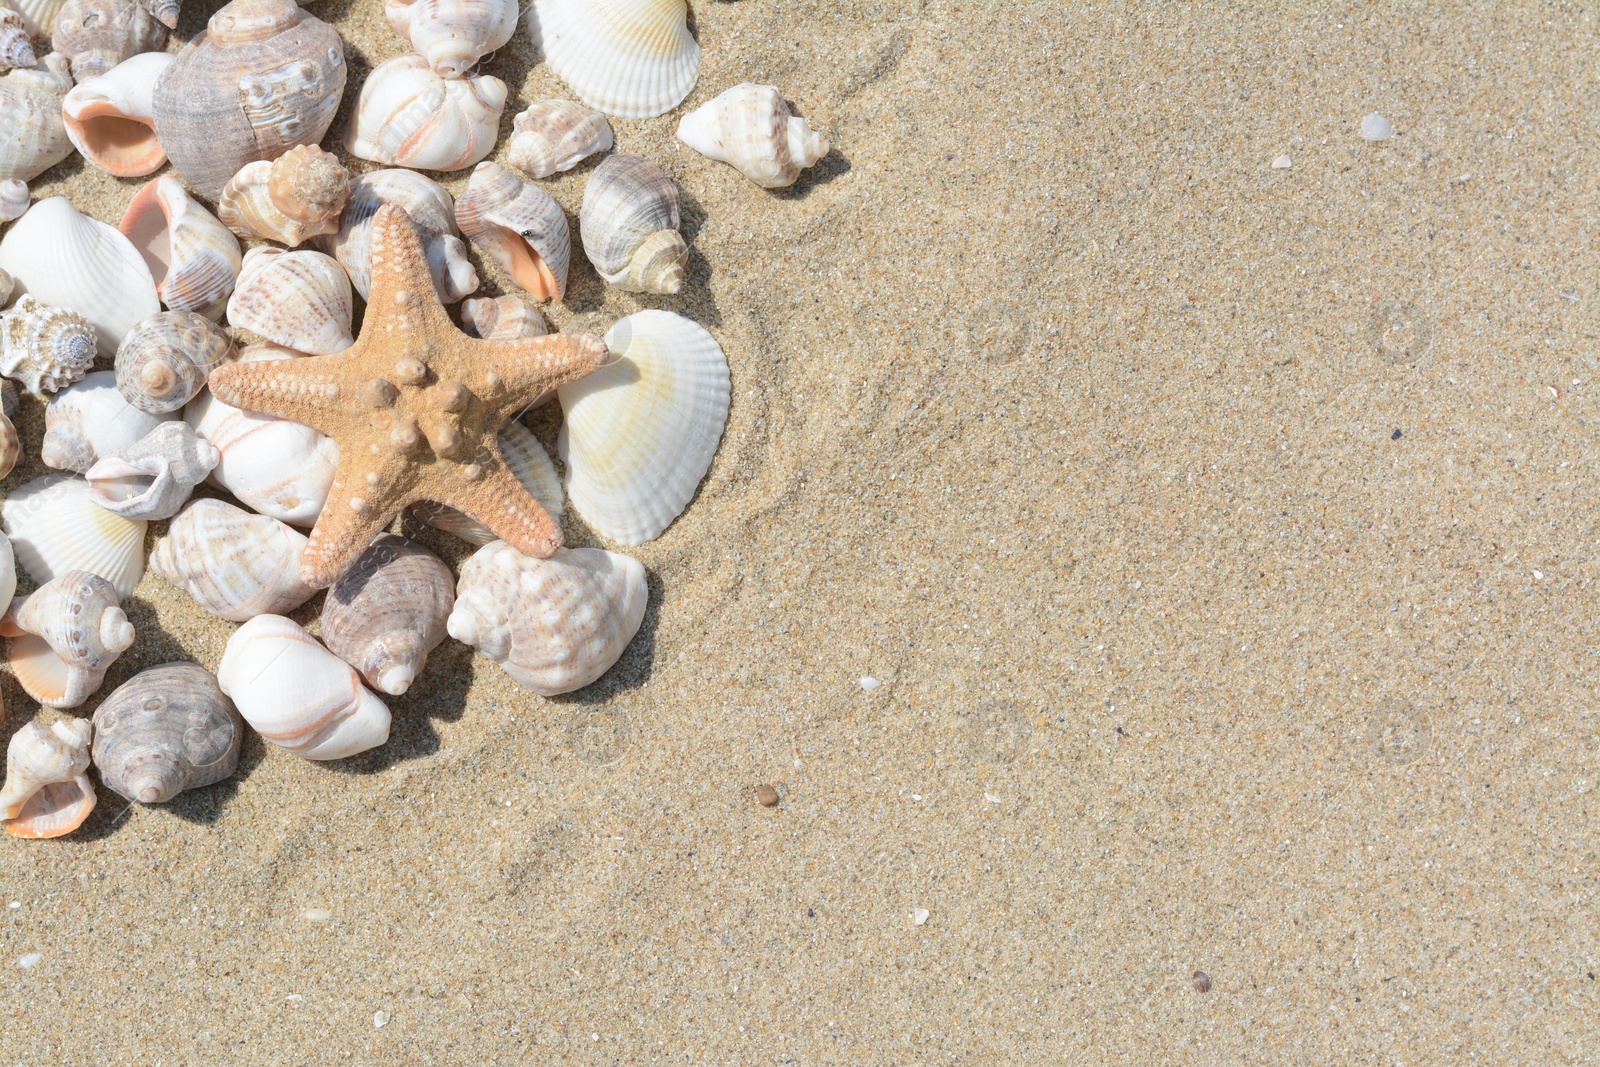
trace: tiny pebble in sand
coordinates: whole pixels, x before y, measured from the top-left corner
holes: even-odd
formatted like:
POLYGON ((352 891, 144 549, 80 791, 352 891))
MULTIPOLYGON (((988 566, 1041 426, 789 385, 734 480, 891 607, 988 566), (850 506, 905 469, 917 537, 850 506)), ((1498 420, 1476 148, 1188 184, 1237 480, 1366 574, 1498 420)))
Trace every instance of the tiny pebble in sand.
POLYGON ((861 688, 866 692, 870 692, 879 687, 881 683, 874 677, 868 676, 860 679, 861 688))
POLYGON ((315 923, 322 923, 331 920, 332 914, 330 910, 319 908, 312 908, 305 911, 302 917, 307 921, 315 923))
POLYGON ((389 1021, 389 1014, 385 1011, 380 1010, 374 1013, 373 1020, 373 1024, 375 1028, 383 1028, 389 1021))
POLYGON ((42 953, 34 952, 21 956, 17 961, 17 965, 23 969, 31 969, 42 961, 42 953))
POLYGON ((763 807, 776 807, 779 802, 779 794, 773 786, 764 783, 756 789, 756 798, 763 807))
POLYGON ((913 910, 912 915, 912 921, 915 926, 922 926, 927 922, 930 916, 928 909, 918 907, 913 910))
POLYGON ((1286 154, 1277 156, 1273 161, 1271 165, 1272 169, 1290 169, 1292 166, 1291 158, 1286 154))
POLYGON ((1386 117, 1375 112, 1362 117, 1360 128, 1361 137, 1368 141, 1380 141, 1389 139, 1393 134, 1392 124, 1386 117))
POLYGON ((1209 992, 1211 985, 1211 981, 1208 975, 1202 970, 1195 970, 1191 978, 1194 989, 1199 993, 1203 994, 1209 992))

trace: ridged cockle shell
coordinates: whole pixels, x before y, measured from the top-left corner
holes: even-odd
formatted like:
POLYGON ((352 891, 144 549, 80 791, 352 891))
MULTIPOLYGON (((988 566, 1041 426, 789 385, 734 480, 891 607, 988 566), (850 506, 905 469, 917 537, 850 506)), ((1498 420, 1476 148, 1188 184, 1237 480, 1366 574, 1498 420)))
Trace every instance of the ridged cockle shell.
POLYGON ((244 722, 211 673, 193 662, 171 662, 144 670, 113 691, 94 712, 93 761, 104 784, 126 799, 148 804, 167 802, 185 790, 207 786, 230 776, 236 767, 244 729, 244 722))
POLYGON ((47 727, 41 719, 29 722, 13 735, 8 746, 5 782, 0 789, 0 817, 6 830, 14 836, 29 838, 54 838, 75 830, 92 812, 97 798, 87 772, 90 763, 91 723, 83 719, 64 719, 47 727))
POLYGON ((321 614, 321 636, 329 650, 357 669, 372 688, 391 695, 405 694, 424 664, 428 655, 446 636, 445 624, 454 602, 454 576, 438 557, 410 541, 391 534, 381 534, 330 589, 321 614))
POLYGON ((683 289, 688 248, 678 229, 681 223, 678 187, 659 167, 638 155, 618 154, 609 157, 597 167, 586 185, 580 219, 580 230, 585 253, 605 281, 627 291, 674 295, 683 289))
POLYGON ((14 549, 16 560, 33 580, 42 585, 70 571, 84 571, 105 578, 122 598, 131 594, 144 570, 143 545, 147 522, 121 517, 94 504, 85 479, 57 474, 35 479, 12 491, 0 506, 0 522, 14 549))
POLYGON ((687 0, 534 0, 527 17, 531 39, 550 65, 584 102, 608 114, 631 118, 649 118, 676 108, 694 87, 700 70, 701 48, 687 29, 687 0))
POLYGON ((455 216, 462 233, 496 262, 520 286, 541 301, 559 300, 564 294, 571 254, 571 235, 564 211, 551 195, 495 163, 483 162, 476 168, 466 190, 455 204, 455 216))

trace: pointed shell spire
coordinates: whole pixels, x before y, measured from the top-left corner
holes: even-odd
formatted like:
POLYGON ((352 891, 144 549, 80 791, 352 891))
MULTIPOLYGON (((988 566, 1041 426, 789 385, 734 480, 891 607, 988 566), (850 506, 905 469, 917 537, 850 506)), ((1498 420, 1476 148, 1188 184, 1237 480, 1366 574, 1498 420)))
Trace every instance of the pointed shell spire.
POLYGON ((681 223, 678 187, 659 167, 639 155, 619 154, 608 157, 592 174, 586 187, 579 226, 586 255, 604 280, 626 291, 676 295, 683 288, 688 248, 678 229, 681 223))
POLYGON ((454 602, 454 576, 438 557, 410 541, 391 534, 381 534, 330 589, 321 613, 321 635, 329 650, 358 670, 373 689, 393 696, 405 693, 423 666, 428 655, 446 636, 445 624, 454 602))
POLYGON ((93 761, 105 786, 129 800, 149 804, 166 802, 182 791, 210 785, 231 775, 236 767, 244 729, 243 721, 210 672, 192 662, 171 662, 142 671, 112 692, 94 712, 93 761))

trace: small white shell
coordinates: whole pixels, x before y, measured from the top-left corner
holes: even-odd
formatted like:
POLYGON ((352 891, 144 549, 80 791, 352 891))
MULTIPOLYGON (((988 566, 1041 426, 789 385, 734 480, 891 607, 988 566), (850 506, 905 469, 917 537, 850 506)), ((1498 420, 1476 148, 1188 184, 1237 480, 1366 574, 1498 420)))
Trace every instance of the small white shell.
POLYGON ((428 654, 444 640, 446 622, 454 602, 454 576, 440 558, 404 538, 385 533, 373 539, 372 544, 329 589, 320 618, 320 633, 328 649, 359 671, 370 686, 382 693, 403 695, 424 667, 428 654))
POLYGON ((108 580, 121 598, 130 596, 144 569, 143 542, 147 522, 123 518, 97 506, 90 497, 88 483, 81 478, 57 474, 35 479, 14 490, 0 506, 0 521, 24 570, 40 585, 71 570, 84 570, 108 580))
POLYGON ((94 573, 75 569, 59 575, 25 598, 15 598, 0 627, 10 640, 8 658, 15 677, 31 697, 48 706, 64 708, 77 707, 100 687, 107 669, 134 642, 135 630, 120 606, 120 598, 109 582, 94 573))
POLYGON ((730 164, 759 186, 770 189, 791 186, 802 172, 827 154, 831 148, 827 138, 811 130, 805 119, 793 116, 777 87, 745 83, 731 88, 681 119, 677 133, 680 140, 708 158, 730 164))
POLYGON ((32 46, 26 24, 20 14, 8 7, 0 8, 0 70, 22 67, 32 67, 37 61, 37 56, 32 46))
POLYGON ((473 298, 463 301, 461 309, 462 324, 466 331, 486 340, 525 339, 549 335, 548 321, 536 306, 517 296, 507 295, 495 298, 473 298))
POLYGON ((310 145, 296 147, 273 161, 256 161, 244 166, 224 188, 218 207, 218 216, 239 238, 265 238, 294 247, 317 235, 337 233, 340 217, 349 196, 350 174, 332 154, 310 145))
POLYGON ((435 74, 424 57, 410 53, 389 60, 373 70, 363 85, 343 143, 352 155, 387 165, 437 171, 456 171, 472 165, 492 152, 507 94, 505 83, 489 75, 472 75, 458 79, 446 79, 435 74))
POLYGON ((45 431, 41 452, 44 464, 57 469, 85 472, 103 455, 107 455, 134 444, 172 416, 152 414, 131 406, 118 391, 114 371, 97 371, 56 394, 45 407, 45 431))
POLYGON ((275 615, 260 615, 247 622, 230 637, 218 672, 219 687, 234 701, 243 718, 268 741, 304 758, 319 760, 343 758, 382 745, 388 738, 391 719, 387 706, 363 686, 357 673, 291 620, 275 615))
POLYGON ((155 545, 150 561, 151 569, 164 580, 185 590, 204 609, 229 621, 243 622, 260 615, 292 611, 317 592, 299 579, 299 567, 308 538, 278 520, 249 513, 217 499, 199 499, 186 506, 155 545))
POLYGON ((659 167, 640 156, 619 153, 608 158, 589 176, 579 220, 584 252, 604 280, 626 291, 674 295, 683 289, 688 248, 679 231, 681 220, 678 188, 659 167))
POLYGON ((242 267, 241 251, 237 239, 225 226, 190 197, 177 179, 168 175, 146 184, 132 199, 118 227, 142 255, 157 286, 158 296, 171 311, 193 311, 214 320, 219 319, 229 293, 233 291, 242 267))
POLYGON ((204 388, 211 370, 232 358, 233 350, 230 335, 206 317, 188 311, 166 311, 146 319, 129 332, 117 352, 115 366, 118 388, 125 400, 141 410, 159 415, 177 411, 204 388))
POLYGON ((62 102, 73 87, 66 56, 51 52, 32 66, 15 68, 0 76, 0 179, 18 178, 30 181, 71 154, 74 148, 63 123, 62 102))
POLYGON ((542 189, 524 181, 494 162, 479 163, 463 195, 456 201, 455 216, 462 233, 485 253, 520 286, 542 301, 560 300, 565 289, 571 254, 571 236, 566 217, 557 200, 542 189))
POLYGON ((182 791, 207 786, 234 773, 245 726, 242 720, 209 671, 191 662, 170 662, 142 671, 111 693, 94 712, 93 760, 103 784, 125 798, 147 804, 168 801, 182 791))
POLYGON ((220 454, 210 443, 198 438, 185 422, 165 422, 137 443, 101 459, 86 473, 93 501, 102 507, 130 519, 166 520, 177 514, 192 493, 194 487, 204 480, 220 459, 220 454))
POLYGON ((593 548, 560 549, 548 560, 521 555, 501 540, 479 549, 462 567, 455 606, 448 623, 449 634, 498 662, 517 683, 546 696, 572 691, 594 682, 617 660, 640 627, 649 597, 644 568, 636 559, 593 548))
POLYGON ((0 818, 9 834, 26 838, 54 838, 70 832, 83 823, 96 805, 96 794, 87 774, 93 728, 87 719, 70 718, 46 727, 40 719, 28 722, 12 737, 8 746, 6 776, 0 792, 0 818))
POLYGON ((607 114, 631 118, 649 118, 676 108, 693 88, 699 75, 701 48, 687 29, 687 0, 535 0, 527 16, 530 37, 550 65, 584 102, 607 114))
MULTIPOLYGON (((17 582, 16 577, 14 553, 9 539, 0 534, 0 595, 0 604, 9 605, 15 593, 17 582)), ((4 708, 0 708, 1 715, 4 708)))
POLYGON ((355 342, 351 330, 352 304, 351 284, 343 268, 330 256, 311 250, 285 251, 264 246, 252 248, 245 257, 237 286, 227 308, 229 324, 247 329, 270 341, 309 355, 329 355, 349 347, 355 342))
POLYGON ((483 56, 500 48, 509 41, 516 28, 519 10, 518 0, 386 0, 385 13, 393 30, 409 41, 414 51, 423 56, 437 74, 445 78, 461 78, 483 56))
MULTIPOLYGON (((30 206, 30 192, 26 183, 20 179, 12 178, 0 182, 0 222, 9 222, 21 216, 30 206)), ((9 281, 8 286, 0 296, 0 305, 10 299, 9 281)))
MULTIPOLYGON (((564 509, 563 491, 554 465, 534 434, 523 423, 513 420, 504 423, 497 436, 497 443, 508 468, 551 517, 559 522, 564 509)), ((412 515, 426 524, 454 535, 475 545, 485 545, 497 539, 495 534, 476 520, 451 507, 433 502, 421 502, 412 506, 412 515)))
POLYGON ((103 74, 136 54, 163 53, 167 40, 167 29, 137 0, 67 0, 52 23, 51 42, 53 49, 70 57, 72 77, 79 83, 103 74))
POLYGON ((557 99, 534 103, 513 119, 513 132, 506 149, 506 164, 531 178, 544 178, 569 170, 593 154, 610 150, 614 142, 613 130, 604 115, 575 102, 557 99))
POLYGON ((451 196, 438 183, 413 171, 402 169, 376 170, 353 180, 337 234, 317 238, 317 246, 336 257, 346 271, 355 290, 366 300, 369 294, 372 220, 381 206, 389 203, 402 208, 418 227, 440 300, 448 305, 479 289, 479 278, 458 235, 451 196))
POLYGON ((56 391, 83 377, 95 360, 96 338, 93 326, 82 316, 66 308, 47 307, 32 296, 24 294, 9 311, 0 313, 0 372, 19 383, 37 396, 56 391))
POLYGON ((152 93, 156 81, 175 58, 163 52, 148 52, 132 56, 100 76, 87 78, 66 94, 61 108, 67 136, 85 159, 106 172, 119 177, 142 176, 159 170, 168 159, 154 131, 152 93))
POLYGON ((729 370, 720 346, 703 327, 668 311, 646 310, 619 321, 604 337, 614 361, 589 376, 557 389, 565 417, 558 439, 557 450, 567 469, 567 492, 576 510, 598 533, 623 544, 636 545, 656 538, 688 504, 709 467, 722 435, 730 404, 729 370))
POLYGON ((40 200, 11 225, 0 244, 0 268, 12 274, 19 292, 29 293, 48 306, 74 309, 95 327, 99 351, 108 356, 114 353, 123 336, 138 322, 161 310, 153 278, 141 254, 123 234, 113 227, 79 213, 64 196, 40 200))

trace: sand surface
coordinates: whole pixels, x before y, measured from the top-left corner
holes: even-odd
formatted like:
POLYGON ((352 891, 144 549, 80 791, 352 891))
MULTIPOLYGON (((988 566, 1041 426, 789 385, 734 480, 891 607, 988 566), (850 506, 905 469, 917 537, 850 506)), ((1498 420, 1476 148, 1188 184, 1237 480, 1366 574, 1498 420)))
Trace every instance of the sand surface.
MULTIPOLYGON (((640 299, 604 287, 579 256, 559 326, 601 330, 638 307, 669 307, 708 325, 727 350, 736 398, 720 453, 695 502, 660 540, 636 550, 652 581, 645 627, 615 670, 584 692, 541 700, 453 641, 395 709, 392 741, 360 758, 319 766, 248 739, 237 777, 159 808, 130 808, 108 790, 87 826, 59 842, 0 842, 0 1064, 502 1064, 1589 1063, 1600 1047, 1595 645, 1598 345, 1596 14, 1588 5, 1159 6, 1154 12, 1006 2, 693 2, 705 63, 691 106, 742 80, 776 83, 836 150, 792 192, 768 194, 674 141, 675 117, 614 123, 620 148, 654 158, 683 186, 694 253, 684 296, 640 299), (1373 110, 1392 119, 1395 138, 1367 144, 1357 128, 1373 110)), ((141 636, 101 690, 175 656, 215 668, 231 629, 148 575, 129 608, 141 636)), ((372 0, 316 4, 347 35, 353 78, 403 49, 372 0)), ((136 189, 71 161, 37 184, 113 221, 136 189)), ((518 35, 486 68, 511 84, 515 110, 566 90, 518 35)), ((576 224, 587 167, 550 183, 576 224)), ((7 677, 8 737, 35 709, 7 677)), ((42 421, 31 403, 20 422, 35 457, 42 421)), ((188 0, 186 37, 216 5, 188 0)), ((529 423, 549 443, 559 415, 540 411, 529 423)), ((454 563, 466 546, 422 531, 454 563)), ((595 539, 569 509, 569 540, 595 539)))

